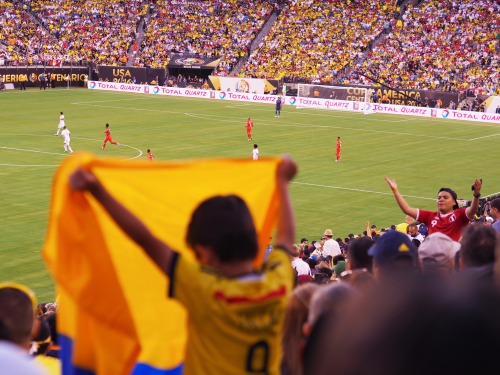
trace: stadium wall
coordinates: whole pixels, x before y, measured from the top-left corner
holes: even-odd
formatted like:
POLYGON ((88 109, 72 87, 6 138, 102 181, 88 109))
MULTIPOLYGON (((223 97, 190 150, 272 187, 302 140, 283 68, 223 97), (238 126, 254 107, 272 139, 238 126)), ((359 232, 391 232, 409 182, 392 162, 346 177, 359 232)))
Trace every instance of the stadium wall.
MULTIPOLYGON (((299 108, 307 108, 329 110, 339 110, 366 113, 380 113, 392 115, 397 115, 427 117, 445 120, 459 120, 494 123, 500 124, 500 114, 464 111, 447 109, 388 104, 367 103, 359 101, 352 101, 314 98, 304 98, 293 96, 286 96, 284 101, 285 105, 295 106, 299 108)), ((121 92, 132 92, 141 94, 175 96, 190 98, 202 98, 215 100, 238 101, 267 104, 274 104, 279 95, 256 94, 186 88, 145 85, 137 85, 122 83, 89 81, 88 88, 92 90, 103 90, 121 92)))
POLYGON ((66 86, 69 79, 69 81, 72 86, 78 86, 83 87, 88 73, 88 68, 84 67, 54 67, 32 66, 17 67, 0 67, 0 81, 14 84, 14 88, 20 88, 20 81, 24 81, 26 87, 38 87, 40 84, 39 76, 43 73, 54 76, 56 87, 66 86))

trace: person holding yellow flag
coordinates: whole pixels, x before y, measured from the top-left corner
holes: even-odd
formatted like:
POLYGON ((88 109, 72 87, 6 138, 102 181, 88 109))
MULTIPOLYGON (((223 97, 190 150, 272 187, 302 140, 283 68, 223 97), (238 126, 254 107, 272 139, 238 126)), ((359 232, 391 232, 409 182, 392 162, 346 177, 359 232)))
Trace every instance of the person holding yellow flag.
POLYGON ((244 200, 235 195, 211 197, 202 202, 193 212, 187 230, 186 241, 195 253, 197 260, 193 260, 176 251, 152 233, 140 219, 114 198, 92 172, 79 167, 70 177, 70 187, 75 190, 88 191, 102 206, 121 229, 136 243, 170 280, 169 296, 181 302, 189 312, 188 342, 184 371, 185 375, 202 374, 227 375, 254 373, 279 374, 281 354, 280 339, 287 296, 293 288, 295 275, 288 261, 295 234, 295 221, 288 193, 288 183, 297 173, 297 165, 286 156, 277 168, 277 192, 280 198, 276 236, 276 244, 267 261, 261 269, 255 271, 253 263, 258 253, 258 245, 256 229, 248 207, 244 200))

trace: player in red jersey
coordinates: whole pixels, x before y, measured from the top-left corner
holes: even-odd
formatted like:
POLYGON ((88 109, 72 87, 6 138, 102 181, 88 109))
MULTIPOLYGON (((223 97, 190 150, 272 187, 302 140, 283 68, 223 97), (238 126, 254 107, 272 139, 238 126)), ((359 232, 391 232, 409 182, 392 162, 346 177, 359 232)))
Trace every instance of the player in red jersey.
POLYGON ((434 212, 410 207, 406 201, 399 192, 395 181, 385 177, 386 180, 393 192, 395 198, 399 206, 404 213, 414 218, 428 227, 429 234, 436 232, 440 232, 450 237, 452 240, 457 241, 461 238, 462 233, 462 229, 472 221, 478 209, 479 205, 480 192, 482 187, 482 180, 476 179, 472 186, 473 194, 473 198, 469 207, 459 208, 457 201, 457 195, 451 188, 441 188, 438 193, 437 204, 438 211, 434 212))
POLYGON ((150 161, 153 161, 154 159, 154 155, 149 148, 148 150, 147 148, 147 156, 150 161))
POLYGON ((252 140, 252 137, 251 132, 254 125, 253 122, 250 117, 247 119, 246 128, 247 134, 247 138, 248 140, 252 140))
POLYGON ((341 143, 340 137, 337 137, 336 148, 336 162, 337 162, 341 159, 340 154, 342 146, 341 143))
POLYGON ((121 145, 118 143, 113 141, 110 131, 109 125, 110 124, 106 123, 106 128, 105 132, 106 136, 102 147, 102 150, 104 150, 106 146, 106 143, 109 142, 112 144, 117 145, 118 148, 121 145))

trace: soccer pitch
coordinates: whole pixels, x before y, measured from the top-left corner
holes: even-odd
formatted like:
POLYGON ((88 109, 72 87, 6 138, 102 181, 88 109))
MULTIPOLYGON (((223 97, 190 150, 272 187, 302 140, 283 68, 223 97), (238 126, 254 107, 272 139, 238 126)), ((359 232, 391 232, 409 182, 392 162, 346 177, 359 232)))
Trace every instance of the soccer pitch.
MULTIPOLYGON (((62 138, 54 136, 62 110, 72 135, 71 146, 76 151, 87 151, 103 157, 131 159, 146 158, 146 149, 150 148, 155 155, 155 162, 171 160, 220 157, 250 158, 254 142, 258 144, 261 157, 289 154, 298 162, 299 172, 290 188, 297 221, 297 242, 302 236, 316 241, 327 227, 333 229, 335 237, 344 237, 349 233, 361 233, 367 220, 381 228, 400 223, 404 219, 384 179, 385 175, 395 178, 401 192, 413 207, 434 209, 438 188, 451 186, 462 199, 471 199, 470 187, 475 178, 483 178, 483 196, 500 191, 500 175, 494 166, 499 158, 500 129, 499 125, 416 117, 315 110, 284 106, 280 118, 274 118, 274 106, 230 101, 194 99, 74 89, 38 90, 0 92, 0 166, 2 199, 0 239, 0 281, 11 280, 27 284, 36 291, 41 301, 49 301, 54 299, 53 283, 40 256, 46 230, 52 178, 59 164, 68 156, 63 151, 62 138), (114 140, 120 143, 121 147, 110 145, 102 152, 105 124, 109 122, 114 140), (253 141, 247 141, 245 126, 248 116, 254 121, 253 141), (335 163, 335 145, 338 135, 342 141, 342 161, 335 163)), ((196 184, 198 179, 194 175, 190 181, 170 181, 174 184, 196 184)))

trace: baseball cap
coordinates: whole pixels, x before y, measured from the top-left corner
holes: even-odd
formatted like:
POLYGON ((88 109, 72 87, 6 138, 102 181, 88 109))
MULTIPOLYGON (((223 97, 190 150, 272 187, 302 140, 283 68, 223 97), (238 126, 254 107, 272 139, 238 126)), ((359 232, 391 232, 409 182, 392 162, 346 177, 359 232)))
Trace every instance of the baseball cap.
POLYGON ((421 262, 428 260, 439 265, 444 265, 454 258, 456 254, 460 249, 461 245, 444 234, 439 232, 435 232, 427 237, 422 243, 418 249, 418 256, 421 262))
POLYGON ((334 271, 338 278, 346 269, 346 262, 344 261, 339 261, 333 268, 334 271))
POLYGON ((428 227, 424 224, 421 223, 418 228, 418 232, 423 236, 426 237, 428 234, 428 227))
POLYGON ((407 235, 397 231, 389 231, 378 239, 374 245, 372 245, 368 251, 368 255, 373 256, 377 263, 382 266, 388 266, 395 262, 396 260, 406 258, 406 259, 411 258, 412 263, 416 264, 417 253, 417 249, 416 247, 407 235))

